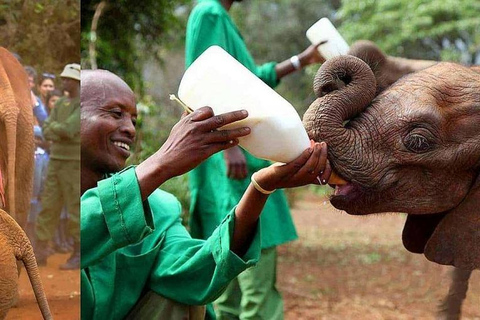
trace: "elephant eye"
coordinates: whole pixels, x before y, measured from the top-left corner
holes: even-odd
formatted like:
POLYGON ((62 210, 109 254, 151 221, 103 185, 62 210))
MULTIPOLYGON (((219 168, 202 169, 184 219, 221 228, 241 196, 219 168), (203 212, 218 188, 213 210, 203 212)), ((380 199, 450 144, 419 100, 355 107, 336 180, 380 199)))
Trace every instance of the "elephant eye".
POLYGON ((418 134, 412 134, 408 136, 407 136, 404 142, 405 145, 407 149, 411 151, 416 153, 420 153, 425 152, 431 149, 432 145, 428 139, 422 135, 418 134))

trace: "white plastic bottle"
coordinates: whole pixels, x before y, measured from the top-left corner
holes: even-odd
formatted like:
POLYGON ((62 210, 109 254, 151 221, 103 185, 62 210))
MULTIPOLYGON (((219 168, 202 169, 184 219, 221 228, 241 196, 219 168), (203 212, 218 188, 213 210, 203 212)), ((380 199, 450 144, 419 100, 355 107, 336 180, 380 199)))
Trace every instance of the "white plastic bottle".
POLYGON ((251 133, 247 136, 239 139, 240 145, 256 157, 283 163, 290 162, 299 156, 310 144, 309 138, 298 114, 291 104, 262 81, 220 47, 212 46, 199 56, 186 71, 180 83, 178 94, 180 99, 188 106, 194 110, 204 106, 209 106, 218 114, 241 109, 246 109, 249 113, 248 118, 223 128, 232 128, 247 126, 251 128, 251 133))
POLYGON ((306 35, 312 44, 316 44, 326 40, 328 41, 326 43, 319 46, 318 49, 320 53, 325 59, 329 59, 341 55, 346 55, 350 47, 327 17, 322 18, 314 24, 306 31, 306 35))

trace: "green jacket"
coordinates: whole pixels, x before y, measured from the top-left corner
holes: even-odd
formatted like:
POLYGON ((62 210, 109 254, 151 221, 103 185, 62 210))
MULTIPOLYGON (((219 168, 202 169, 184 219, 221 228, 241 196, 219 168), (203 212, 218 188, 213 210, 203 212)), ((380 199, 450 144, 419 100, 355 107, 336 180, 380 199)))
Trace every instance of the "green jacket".
POLYGON ((56 103, 50 115, 43 124, 43 132, 45 139, 53 142, 50 151, 50 156, 52 159, 65 160, 76 160, 80 161, 80 99, 76 98, 71 100, 66 97, 61 97, 56 103))
MULTIPOLYGON (((247 159, 248 177, 240 181, 227 178, 223 153, 217 153, 189 173, 189 180, 191 195, 190 218, 189 222, 192 235, 199 238, 207 238, 223 218, 227 208, 237 204, 250 182, 251 174, 269 165, 269 161, 257 159, 244 150, 247 159)), ((224 49, 269 86, 274 87, 279 83, 275 70, 276 62, 269 62, 258 66, 251 55, 239 31, 227 12, 218 0, 199 0, 188 20, 186 35, 186 67, 188 68, 199 55, 212 45, 218 45, 224 49)), ((260 222, 262 238, 262 248, 267 248, 297 239, 297 236, 288 205, 284 192, 280 190, 270 196, 261 215, 260 222)))
POLYGON ((186 229, 182 226, 180 218, 181 206, 174 196, 159 190, 155 191, 146 202, 142 202, 134 167, 129 167, 123 171, 99 182, 97 187, 89 190, 81 197, 81 269, 81 319, 122 319, 146 291, 151 290, 167 298, 189 305, 200 305, 208 303, 216 299, 231 280, 244 270, 257 262, 260 254, 260 237, 258 231, 246 255, 242 259, 230 251, 230 241, 234 226, 234 215, 231 211, 206 241, 191 238, 186 229))

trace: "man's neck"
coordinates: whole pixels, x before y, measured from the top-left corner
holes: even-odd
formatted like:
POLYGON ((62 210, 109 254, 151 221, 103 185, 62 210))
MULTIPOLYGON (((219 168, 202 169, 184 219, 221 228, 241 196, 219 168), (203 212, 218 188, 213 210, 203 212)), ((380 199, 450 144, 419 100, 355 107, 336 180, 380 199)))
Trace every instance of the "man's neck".
POLYGON ((222 5, 225 9, 227 11, 229 11, 234 1, 232 0, 220 0, 220 1, 222 5))
POLYGON ((69 93, 69 97, 70 99, 74 99, 78 97, 79 97, 80 87, 77 88, 79 89, 76 88, 70 92, 69 93))
POLYGON ((97 187, 97 183, 103 178, 103 175, 99 173, 89 170, 89 169, 82 166, 81 171, 81 195, 83 195, 89 189, 97 187))

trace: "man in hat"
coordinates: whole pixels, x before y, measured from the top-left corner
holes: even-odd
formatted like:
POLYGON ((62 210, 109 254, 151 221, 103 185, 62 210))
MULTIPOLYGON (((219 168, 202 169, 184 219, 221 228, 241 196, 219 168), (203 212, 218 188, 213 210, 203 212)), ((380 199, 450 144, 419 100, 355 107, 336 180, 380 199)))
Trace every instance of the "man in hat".
POLYGON ((46 140, 52 141, 50 160, 44 190, 41 196, 42 208, 37 218, 36 231, 36 245, 35 252, 38 265, 46 265, 48 254, 48 242, 53 238, 60 219, 61 210, 65 204, 69 214, 68 231, 74 241, 74 251, 66 263, 59 267, 64 270, 79 269, 80 263, 80 135, 80 65, 74 63, 66 65, 61 75, 64 90, 68 92, 68 97, 63 97, 58 100, 55 107, 43 126, 43 133, 46 140))

